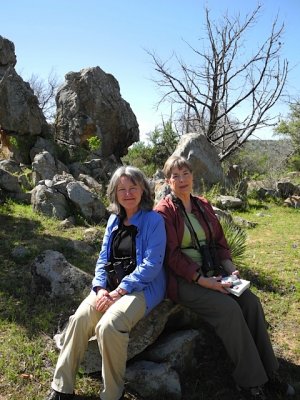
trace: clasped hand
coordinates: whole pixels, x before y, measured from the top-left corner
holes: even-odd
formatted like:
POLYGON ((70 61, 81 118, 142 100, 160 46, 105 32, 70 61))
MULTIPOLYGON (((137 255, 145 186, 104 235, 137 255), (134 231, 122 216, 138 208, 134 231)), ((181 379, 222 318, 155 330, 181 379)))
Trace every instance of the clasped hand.
POLYGON ((97 294, 96 305, 96 310, 103 313, 122 296, 115 290, 109 292, 105 289, 100 289, 97 294))

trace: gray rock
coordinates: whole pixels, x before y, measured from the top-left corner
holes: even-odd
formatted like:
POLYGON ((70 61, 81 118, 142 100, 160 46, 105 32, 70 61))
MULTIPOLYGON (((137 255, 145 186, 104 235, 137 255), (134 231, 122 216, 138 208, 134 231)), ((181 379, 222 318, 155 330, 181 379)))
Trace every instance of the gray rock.
POLYGON ((89 147, 87 141, 91 137, 96 137, 100 139, 101 143, 100 148, 92 152, 101 156, 107 157, 113 154, 118 158, 126 154, 128 147, 134 142, 139 140, 139 132, 137 120, 128 103, 121 97, 119 84, 115 78, 110 74, 105 73, 100 67, 82 69, 80 72, 70 72, 65 77, 66 81, 59 91, 56 98, 57 107, 56 126, 56 139, 61 142, 73 146, 85 146, 86 150, 89 147))
POLYGON ((246 228, 253 228, 257 226, 258 224, 255 222, 249 221, 239 216, 233 216, 233 222, 238 226, 246 228))
POLYGON ((24 163, 30 163, 30 150, 33 145, 37 135, 48 135, 48 126, 45 118, 39 106, 37 97, 34 94, 28 83, 24 82, 21 77, 17 74, 11 65, 5 71, 2 77, 0 75, 0 117, 2 132, 2 145, 6 153, 11 152, 15 159, 24 163), (17 141, 17 146, 13 143, 17 141), (10 139, 13 138, 14 142, 10 139))
POLYGON ((73 216, 71 216, 67 218, 60 223, 60 227, 63 229, 67 229, 71 228, 75 226, 75 217, 73 216))
POLYGON ((83 182, 86 186, 93 190, 97 193, 101 193, 103 190, 103 186, 99 183, 92 177, 88 175, 83 174, 79 174, 79 175, 78 179, 83 182))
POLYGON ((31 203, 34 211, 42 213, 51 217, 54 217, 60 220, 63 220, 69 216, 70 214, 68 203, 64 195, 53 189, 48 187, 45 185, 39 184, 32 190, 31 197, 31 203))
POLYGON ((196 345, 196 340, 201 333, 197 330, 181 330, 161 337, 151 346, 143 352, 143 358, 146 360, 153 361, 159 363, 168 363, 174 369, 181 374, 186 372, 195 366, 196 359, 194 357, 196 345))
POLYGON ((33 261, 31 268, 34 279, 38 277, 42 278, 47 281, 51 288, 50 295, 52 297, 59 297, 77 294, 81 291, 86 291, 89 286, 90 288, 93 277, 67 262, 64 256, 59 252, 50 250, 46 250, 33 261))
POLYGON ((33 181, 35 185, 42 180, 48 179, 52 180, 53 177, 57 174, 61 174, 64 172, 69 173, 67 166, 66 166, 58 160, 56 160, 48 151, 43 151, 35 156, 32 165, 33 177, 33 181))
POLYGON ((164 181, 166 180, 157 180, 159 181, 155 181, 154 191, 155 195, 155 204, 156 204, 163 198, 171 192, 170 186, 164 181))
POLYGON ((264 200, 265 198, 269 196, 274 198, 278 197, 278 193, 276 189, 261 187, 260 187, 256 189, 256 191, 257 195, 260 200, 264 200))
POLYGON ((214 184, 224 182, 224 177, 223 170, 216 150, 207 140, 206 136, 201 133, 189 133, 182 136, 173 154, 176 155, 184 156, 192 165, 194 177, 194 187, 196 191, 202 191, 204 186, 209 187, 214 184))
POLYGON ((289 196, 286 200, 285 198, 283 205, 286 206, 296 208, 300 208, 300 196, 295 195, 291 195, 293 196, 289 196))
POLYGON ((0 188, 7 192, 14 193, 21 193, 22 189, 18 180, 18 177, 5 170, 1 168, 0 169, 0 188))
POLYGON ((113 154, 107 158, 94 158, 88 161, 82 163, 78 162, 71 163, 69 166, 70 172, 77 181, 80 175, 85 175, 89 176, 93 178, 98 182, 107 183, 109 180, 113 172, 121 165, 120 160, 119 162, 113 154))
POLYGON ((99 244, 102 240, 102 236, 103 236, 101 232, 98 228, 94 227, 92 227, 87 229, 86 229, 83 234, 84 238, 88 243, 93 244, 99 244))
POLYGON ((53 177, 52 182, 52 187, 56 190, 62 194, 67 198, 68 198, 68 196, 67 185, 71 182, 76 182, 76 181, 72 175, 70 174, 65 173, 61 175, 58 174, 53 177))
POLYGON ((18 176, 18 181, 20 185, 24 190, 28 190, 29 191, 33 189, 33 188, 30 178, 29 180, 30 175, 28 175, 22 174, 18 176))
POLYGON ((130 387, 146 399, 159 398, 164 398, 164 396, 177 400, 181 399, 182 394, 179 375, 167 364, 159 364, 148 361, 139 361, 128 367, 125 376, 128 381, 130 387))
POLYGON ((244 205, 243 201, 240 199, 232 196, 228 196, 222 195, 217 197, 217 202, 221 204, 221 206, 227 209, 239 209, 243 207, 244 205))
POLYGON ((15 66, 17 61, 15 53, 15 47, 13 43, 9 40, 1 36, 0 37, 0 67, 5 67, 10 66, 14 67, 15 66))
POLYGON ((291 182, 285 181, 283 182, 278 182, 277 185, 277 189, 280 197, 284 199, 288 197, 289 196, 296 194, 296 187, 291 182))
POLYGON ((212 207, 214 211, 214 212, 218 218, 218 219, 222 219, 222 218, 228 221, 229 222, 231 222, 233 218, 230 212, 225 210, 223 210, 217 207, 213 206, 212 207))
POLYGON ((157 170, 153 176, 153 179, 156 180, 163 180, 165 179, 164 174, 162 170, 157 170))
POLYGON ((67 184, 67 190, 68 196, 74 205, 79 209, 81 214, 91 223, 97 223, 101 221, 105 217, 106 213, 106 209, 100 199, 94 194, 90 191, 88 187, 81 182, 71 182, 67 184))
POLYGON ((56 146, 53 140, 51 140, 41 137, 37 137, 37 139, 33 147, 31 148, 30 153, 30 159, 33 161, 36 155, 45 151, 49 153, 54 156, 56 156, 56 146))
MULTIPOLYGON (((128 348, 127 359, 130 360, 137 355, 141 353, 149 346, 154 343, 163 331, 170 316, 177 311, 179 306, 175 305, 169 300, 164 300, 148 314, 145 318, 141 319, 131 331, 128 348)), ((87 373, 101 371, 101 357, 95 336, 93 336, 89 342, 88 348, 82 365, 83 370, 87 373)), ((62 344, 64 332, 54 338, 59 349, 62 344)))
POLYGON ((0 163, 0 168, 12 174, 19 174, 23 171, 22 170, 19 163, 18 163, 14 160, 1 160, 0 163))
POLYGON ((128 352, 128 359, 130 359, 144 350, 150 345, 154 343, 163 331, 170 316, 175 313, 180 306, 176 305, 168 299, 166 299, 157 306, 144 318, 135 326, 131 332, 130 337, 128 352))

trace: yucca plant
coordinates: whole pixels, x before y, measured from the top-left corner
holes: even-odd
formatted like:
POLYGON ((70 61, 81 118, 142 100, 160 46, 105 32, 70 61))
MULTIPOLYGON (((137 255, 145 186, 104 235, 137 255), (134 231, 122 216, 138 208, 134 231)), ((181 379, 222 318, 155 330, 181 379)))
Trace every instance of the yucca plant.
POLYGON ((238 267, 245 267, 245 257, 246 245, 247 235, 245 230, 231 222, 225 218, 221 218, 220 221, 221 224, 232 255, 233 263, 238 267))

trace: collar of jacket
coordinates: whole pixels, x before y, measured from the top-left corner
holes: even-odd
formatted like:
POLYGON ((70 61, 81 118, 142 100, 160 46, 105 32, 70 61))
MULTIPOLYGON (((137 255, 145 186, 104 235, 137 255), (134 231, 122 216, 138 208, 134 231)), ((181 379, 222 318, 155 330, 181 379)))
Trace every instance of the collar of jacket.
MULTIPOLYGON (((134 225, 139 228, 142 222, 144 216, 148 211, 143 210, 139 210, 129 219, 129 223, 133 225, 134 225)), ((115 219, 114 221, 118 226, 121 218, 117 215, 115 215, 115 219)), ((116 229, 117 227, 113 228, 116 229)))

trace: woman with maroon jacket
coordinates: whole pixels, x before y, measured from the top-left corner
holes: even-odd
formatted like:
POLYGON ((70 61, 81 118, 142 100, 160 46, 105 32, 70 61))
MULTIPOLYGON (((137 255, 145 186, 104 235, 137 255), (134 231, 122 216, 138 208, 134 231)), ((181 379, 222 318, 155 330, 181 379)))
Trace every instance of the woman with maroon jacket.
POLYGON ((234 364, 233 377, 243 397, 251 399, 265 399, 264 390, 264 384, 271 391, 280 392, 284 395, 294 395, 294 388, 286 383, 281 382, 277 374, 278 363, 274 353, 266 327, 264 313, 259 299, 247 288, 240 297, 233 296, 226 290, 231 284, 221 282, 222 275, 232 275, 239 276, 239 272, 231 260, 231 254, 221 226, 210 204, 205 198, 192 195, 193 181, 192 165, 184 158, 179 156, 171 156, 166 162, 164 168, 165 178, 172 192, 157 204, 156 209, 164 218, 166 227, 167 235, 166 265, 168 273, 168 295, 172 300, 192 309, 214 328, 224 345, 234 364))

